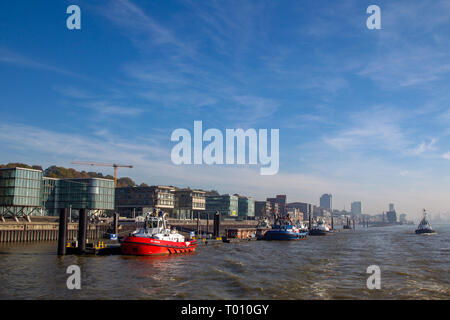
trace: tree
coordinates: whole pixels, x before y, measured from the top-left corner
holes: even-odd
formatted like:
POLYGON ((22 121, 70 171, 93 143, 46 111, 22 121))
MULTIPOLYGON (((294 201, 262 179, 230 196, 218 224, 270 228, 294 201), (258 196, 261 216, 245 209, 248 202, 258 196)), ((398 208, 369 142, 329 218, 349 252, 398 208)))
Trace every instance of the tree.
POLYGON ((122 177, 117 180, 117 187, 132 187, 136 186, 136 184, 131 178, 127 177, 122 177))

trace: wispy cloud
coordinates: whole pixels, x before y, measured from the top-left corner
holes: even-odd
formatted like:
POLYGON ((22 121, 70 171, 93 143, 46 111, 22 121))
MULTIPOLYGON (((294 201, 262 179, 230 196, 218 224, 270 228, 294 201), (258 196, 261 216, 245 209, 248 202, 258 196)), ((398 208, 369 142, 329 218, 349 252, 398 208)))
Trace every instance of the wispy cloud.
POLYGON ((450 152, 448 152, 444 154, 443 153, 442 158, 443 158, 447 160, 450 160, 450 152))
POLYGON ((435 143, 436 145, 437 140, 436 138, 432 138, 429 142, 424 142, 420 143, 417 147, 411 150, 410 153, 414 155, 420 155, 426 152, 436 150, 435 143))
POLYGON ((392 108, 378 107, 354 113, 350 117, 350 122, 345 125, 346 128, 332 135, 324 138, 325 142, 339 150, 351 149, 364 150, 370 149, 375 150, 385 150, 396 151, 403 150, 411 143, 399 125, 399 113, 392 108))
POLYGON ((30 68, 47 71, 58 73, 64 75, 81 78, 82 76, 78 74, 59 67, 53 66, 49 64, 43 63, 36 60, 4 48, 0 48, 0 62, 10 64, 16 65, 22 67, 30 68))

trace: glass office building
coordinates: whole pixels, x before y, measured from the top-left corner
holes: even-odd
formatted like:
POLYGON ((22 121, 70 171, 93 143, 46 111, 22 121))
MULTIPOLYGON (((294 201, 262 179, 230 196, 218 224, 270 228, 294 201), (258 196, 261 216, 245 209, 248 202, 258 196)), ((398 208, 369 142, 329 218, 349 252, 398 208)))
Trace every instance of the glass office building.
POLYGON ((255 216, 255 200, 251 198, 243 197, 239 197, 238 202, 238 212, 240 217, 251 218, 252 220, 255 216))
POLYGON ((84 179, 58 179, 43 177, 43 200, 46 211, 48 215, 57 215, 59 209, 70 207, 75 210, 83 209, 98 210, 114 210, 114 180, 94 178, 84 179))
POLYGON ((6 169, 0 169, 0 215, 13 215, 17 216, 28 215, 58 215, 61 208, 71 208, 77 210, 81 209, 98 210, 114 210, 114 180, 94 178, 80 179, 58 179, 43 177, 43 172, 39 170, 20 168, 8 168, 6 169))
POLYGON ((43 202, 42 197, 42 171, 38 170, 21 168, 6 168, 4 169, 0 169, 0 214, 4 215, 8 213, 19 216, 32 214, 37 215, 42 215, 42 206, 43 202))
POLYGON ((219 211, 222 217, 238 217, 238 197, 233 195, 227 195, 213 196, 206 196, 206 213, 212 218, 215 213, 219 211))

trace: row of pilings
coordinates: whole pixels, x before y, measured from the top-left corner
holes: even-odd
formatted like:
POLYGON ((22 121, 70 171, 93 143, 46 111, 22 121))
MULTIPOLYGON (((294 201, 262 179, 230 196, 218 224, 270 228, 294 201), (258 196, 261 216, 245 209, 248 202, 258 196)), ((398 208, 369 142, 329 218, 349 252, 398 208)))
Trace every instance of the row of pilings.
MULTIPOLYGON (((58 241, 59 237, 59 224, 54 222, 37 223, 31 222, 17 223, 0 223, 0 243, 26 243, 50 241, 58 241)), ((86 229, 85 238, 94 240, 103 238, 106 232, 111 228, 110 224, 86 224, 86 229)), ((65 229, 66 231, 65 243, 75 241, 77 241, 79 236, 79 223, 69 223, 67 220, 65 229)))

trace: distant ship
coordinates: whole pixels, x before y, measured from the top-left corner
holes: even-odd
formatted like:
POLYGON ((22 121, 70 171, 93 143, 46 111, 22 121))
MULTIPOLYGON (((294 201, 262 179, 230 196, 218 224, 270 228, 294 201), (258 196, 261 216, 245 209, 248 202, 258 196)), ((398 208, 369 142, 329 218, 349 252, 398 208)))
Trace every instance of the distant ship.
POLYGON ((416 234, 426 234, 435 233, 435 229, 434 231, 431 226, 426 217, 426 212, 424 208, 423 210, 423 217, 419 224, 417 229, 415 231, 416 234))
POLYGON ((317 223, 317 225, 311 227, 311 228, 309 231, 309 235, 316 235, 320 236, 329 234, 330 233, 330 229, 329 228, 322 219, 319 219, 317 223))

